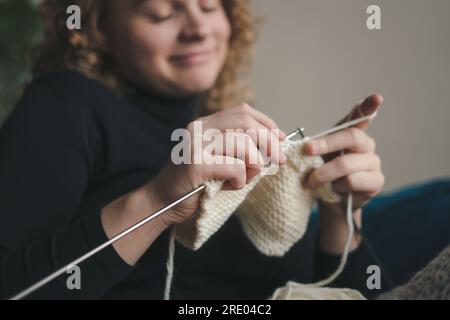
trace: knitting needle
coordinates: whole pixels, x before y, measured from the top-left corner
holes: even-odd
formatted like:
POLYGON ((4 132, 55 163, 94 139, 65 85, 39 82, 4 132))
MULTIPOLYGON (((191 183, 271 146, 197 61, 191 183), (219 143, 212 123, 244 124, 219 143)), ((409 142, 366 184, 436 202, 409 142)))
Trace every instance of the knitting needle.
POLYGON ((305 129, 303 128, 297 128, 297 130, 293 132, 286 136, 286 140, 290 140, 296 136, 298 133, 303 139, 305 138, 305 134, 304 133, 305 129))
POLYGON ((156 218, 162 214, 190 197, 206 188, 207 187, 203 185, 170 204, 130 227, 125 230, 104 243, 75 260, 68 264, 58 270, 35 284, 27 289, 9 299, 12 300, 19 300, 24 298, 38 289, 45 285, 65 272, 70 269, 74 266, 78 265, 84 261, 110 245, 111 245, 147 223, 156 218))
MULTIPOLYGON (((128 228, 126 229, 109 240, 80 257, 61 268, 33 285, 10 298, 10 300, 21 300, 48 283, 69 270, 74 266, 76 266, 102 250, 118 241, 137 229, 141 227, 169 210, 185 200, 202 191, 206 188, 205 184, 192 191, 165 207, 161 209, 128 228)), ((297 130, 286 137, 287 141, 299 134, 303 137, 303 128, 297 130)))

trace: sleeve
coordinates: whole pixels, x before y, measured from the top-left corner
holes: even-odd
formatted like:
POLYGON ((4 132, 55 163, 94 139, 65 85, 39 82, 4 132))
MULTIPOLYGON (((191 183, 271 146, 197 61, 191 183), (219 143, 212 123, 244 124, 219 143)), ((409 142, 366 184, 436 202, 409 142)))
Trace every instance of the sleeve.
MULTIPOLYGON (((367 273, 367 267, 371 265, 376 264, 363 240, 358 248, 349 253, 345 267, 341 274, 329 285, 330 287, 349 288, 360 291, 363 295, 367 296, 368 292, 367 283, 368 274, 367 273)), ((324 279, 331 275, 339 266, 341 259, 341 255, 335 255, 323 252, 319 247, 318 242, 316 240, 315 261, 314 280, 319 281, 324 279)))
MULTIPOLYGON (((96 208, 86 212, 79 213, 80 203, 87 186, 89 171, 89 155, 86 147, 87 131, 85 109, 65 103, 45 85, 35 83, 30 86, 15 109, 0 130, 0 298, 9 298, 74 260, 91 249, 108 240, 102 225, 100 216, 101 208, 96 208)), ((113 286, 126 276, 133 269, 121 259, 112 246, 106 248, 79 266, 79 283, 81 288, 70 289, 67 285, 75 273, 65 273, 28 297, 35 299, 99 299, 113 286)))

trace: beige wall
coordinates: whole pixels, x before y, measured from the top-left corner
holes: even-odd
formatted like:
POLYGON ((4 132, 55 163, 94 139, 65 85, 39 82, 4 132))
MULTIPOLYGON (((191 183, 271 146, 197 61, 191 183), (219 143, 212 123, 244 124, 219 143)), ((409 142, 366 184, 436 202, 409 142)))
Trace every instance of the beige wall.
POLYGON ((252 0, 256 14, 268 18, 261 30, 253 76, 257 97, 256 107, 272 116, 285 131, 291 131, 299 125, 306 127, 308 133, 313 134, 326 128, 346 114, 357 101, 374 92, 380 92, 385 98, 384 107, 369 131, 378 140, 378 150, 383 160, 384 171, 387 177, 386 190, 390 190, 407 184, 450 175, 450 138, 448 122, 450 118, 450 0, 372 0, 252 0), (369 31, 366 26, 366 10, 369 4, 381 5, 383 31, 369 31))

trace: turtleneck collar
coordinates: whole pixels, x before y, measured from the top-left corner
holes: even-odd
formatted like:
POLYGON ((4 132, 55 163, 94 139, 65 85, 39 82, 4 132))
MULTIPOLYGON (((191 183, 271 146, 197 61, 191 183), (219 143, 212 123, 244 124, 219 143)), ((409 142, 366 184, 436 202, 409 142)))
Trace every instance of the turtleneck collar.
POLYGON ((171 97, 140 89, 136 89, 131 93, 127 97, 132 104, 136 106, 149 116, 161 121, 172 127, 176 128, 185 127, 189 122, 193 120, 195 115, 198 111, 205 97, 205 94, 199 94, 182 97, 171 97))

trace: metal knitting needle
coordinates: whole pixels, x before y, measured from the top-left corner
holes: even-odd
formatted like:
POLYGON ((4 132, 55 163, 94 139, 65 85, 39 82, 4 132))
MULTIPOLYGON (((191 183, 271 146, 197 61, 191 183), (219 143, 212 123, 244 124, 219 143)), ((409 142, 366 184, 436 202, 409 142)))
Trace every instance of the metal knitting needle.
MULTIPOLYGON (((142 226, 146 224, 190 197, 204 190, 206 186, 202 184, 201 186, 182 197, 165 207, 161 209, 128 228, 104 243, 95 248, 82 256, 71 262, 33 285, 10 298, 9 300, 21 300, 53 280, 61 275, 74 266, 76 266, 102 250, 118 241, 142 226)), ((303 128, 299 129, 286 136, 286 140, 290 140, 298 134, 300 134, 304 139, 303 128)))
POLYGON ((303 128, 298 128, 297 130, 293 132, 286 136, 286 140, 290 140, 296 136, 298 133, 302 138, 303 139, 305 138, 305 134, 304 133, 305 129, 303 128))
POLYGON ((148 217, 133 225, 104 243, 75 260, 68 264, 58 270, 25 290, 14 296, 9 300, 19 300, 24 298, 48 283, 67 271, 72 267, 78 265, 84 261, 110 245, 111 245, 147 223, 156 218, 165 212, 182 202, 190 197, 206 188, 204 184, 193 191, 187 194, 174 202, 154 213, 148 217))

